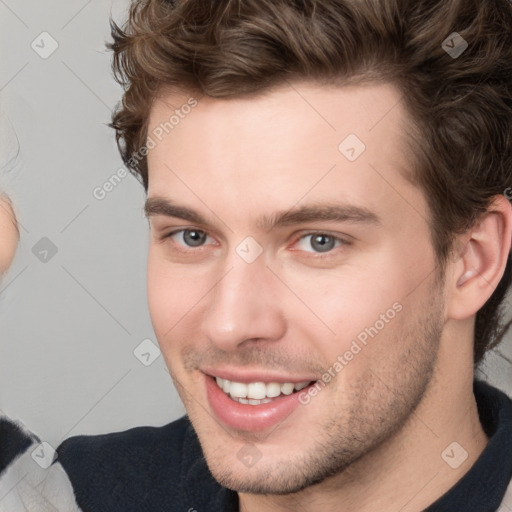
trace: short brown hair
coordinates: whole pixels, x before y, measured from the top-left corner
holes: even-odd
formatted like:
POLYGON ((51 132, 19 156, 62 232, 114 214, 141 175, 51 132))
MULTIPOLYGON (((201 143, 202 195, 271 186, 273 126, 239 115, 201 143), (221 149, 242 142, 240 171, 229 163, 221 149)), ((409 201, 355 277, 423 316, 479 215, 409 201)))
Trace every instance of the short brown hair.
MULTIPOLYGON (((425 191, 431 214, 430 225, 433 243, 441 268, 450 252, 455 235, 465 232, 490 206, 493 198, 512 184, 512 5, 510 0, 143 0, 132 3, 127 24, 122 28, 111 21, 114 75, 125 90, 122 101, 114 113, 111 125, 116 131, 117 142, 125 165, 141 180, 147 191, 148 172, 145 154, 141 150, 146 145, 151 104, 165 85, 218 99, 260 93, 293 80, 308 80, 324 83, 346 83, 350 81, 384 81, 397 85, 416 128, 409 136, 415 159, 410 178, 425 191), (459 42, 467 42, 468 46, 460 56, 450 55, 448 49, 455 46, 454 31, 459 42)), ((491 297, 476 315, 474 353, 475 363, 479 362, 487 350, 498 343, 509 326, 502 321, 502 301, 512 280, 510 255, 504 275, 491 297)))

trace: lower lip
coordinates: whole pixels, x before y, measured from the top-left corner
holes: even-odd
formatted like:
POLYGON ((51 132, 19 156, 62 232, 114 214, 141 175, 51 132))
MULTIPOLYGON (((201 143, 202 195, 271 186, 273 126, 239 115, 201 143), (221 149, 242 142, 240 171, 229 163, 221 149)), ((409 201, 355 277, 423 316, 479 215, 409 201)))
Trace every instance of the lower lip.
POLYGON ((242 404, 231 399, 224 391, 220 389, 213 377, 205 375, 206 385, 206 391, 209 404, 215 415, 223 424, 234 429, 249 431, 261 431, 275 426, 284 421, 300 404, 298 399, 299 393, 293 393, 289 395, 282 395, 265 404, 256 405, 242 404))

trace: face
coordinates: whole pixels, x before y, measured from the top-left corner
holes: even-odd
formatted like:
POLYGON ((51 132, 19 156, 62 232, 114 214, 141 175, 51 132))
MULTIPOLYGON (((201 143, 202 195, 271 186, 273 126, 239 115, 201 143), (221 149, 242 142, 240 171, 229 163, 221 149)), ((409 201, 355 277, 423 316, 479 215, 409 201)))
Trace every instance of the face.
POLYGON ((0 199, 0 274, 5 273, 10 265, 14 256, 18 240, 18 233, 15 216, 10 201, 5 196, 1 196, 0 199))
POLYGON ((204 98, 192 109, 182 107, 192 100, 173 92, 154 102, 148 133, 155 133, 178 110, 184 114, 168 133, 155 139, 148 157, 149 179, 147 211, 151 226, 148 272, 149 306, 154 328, 168 367, 200 441, 210 470, 222 485, 241 492, 278 494, 297 491, 334 475, 370 453, 406 425, 415 406, 422 400, 433 374, 444 319, 442 293, 428 226, 428 210, 422 192, 405 179, 413 163, 404 143, 408 119, 397 91, 389 84, 331 87, 302 83, 250 98, 223 100, 204 98))

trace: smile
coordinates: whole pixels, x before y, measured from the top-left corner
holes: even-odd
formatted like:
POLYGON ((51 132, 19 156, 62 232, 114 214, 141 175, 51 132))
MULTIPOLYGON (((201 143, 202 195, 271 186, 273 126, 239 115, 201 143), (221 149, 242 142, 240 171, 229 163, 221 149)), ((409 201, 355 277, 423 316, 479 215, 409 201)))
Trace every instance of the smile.
POLYGON ((304 380, 293 382, 277 382, 277 378, 269 376, 266 383, 263 375, 247 375, 239 379, 246 381, 232 380, 210 374, 203 373, 203 379, 207 400, 211 411, 216 419, 226 426, 236 430, 257 431, 273 428, 284 421, 300 406, 299 395, 307 391, 317 381, 304 380))

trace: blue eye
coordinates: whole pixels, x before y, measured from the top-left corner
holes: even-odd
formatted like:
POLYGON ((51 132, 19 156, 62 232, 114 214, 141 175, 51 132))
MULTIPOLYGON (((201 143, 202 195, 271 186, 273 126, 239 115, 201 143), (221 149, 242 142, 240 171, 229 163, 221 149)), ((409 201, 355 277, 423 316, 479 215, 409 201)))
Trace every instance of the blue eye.
POLYGON ((331 235, 323 233, 314 233, 303 236, 300 240, 298 245, 300 249, 308 252, 314 252, 323 253, 328 252, 339 246, 345 243, 340 239, 331 235))
POLYGON ((185 245, 189 247, 198 247, 204 245, 209 238, 207 234, 203 231, 195 229, 181 229, 183 230, 175 231, 167 236, 172 239, 176 242, 180 244, 185 245))

